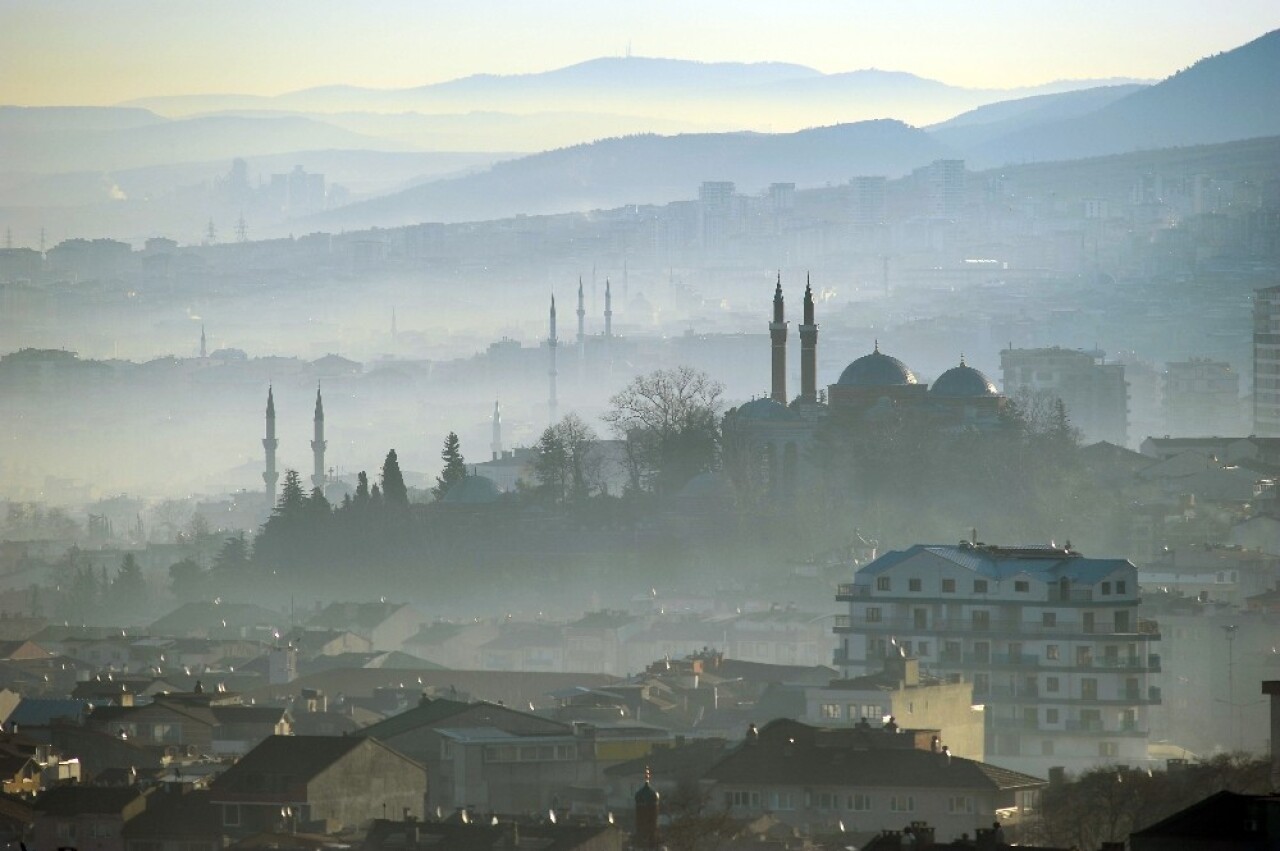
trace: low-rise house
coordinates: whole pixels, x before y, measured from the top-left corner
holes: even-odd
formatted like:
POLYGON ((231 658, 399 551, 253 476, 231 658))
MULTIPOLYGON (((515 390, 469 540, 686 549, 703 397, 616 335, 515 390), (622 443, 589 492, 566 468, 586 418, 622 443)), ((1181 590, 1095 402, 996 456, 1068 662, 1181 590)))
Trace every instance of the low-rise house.
POLYGON ((464 623, 453 623, 438 621, 420 626, 419 631, 404 643, 403 650, 415 656, 450 668, 464 670, 482 669, 481 646, 499 636, 499 626, 491 621, 464 623))
POLYGON ((67 785, 53 788, 42 794, 34 803, 33 846, 39 850, 69 847, 92 849, 96 851, 125 851, 123 832, 125 825, 145 811, 148 795, 134 787, 109 788, 88 786, 67 785))
POLYGON ((90 714, 87 723, 91 728, 150 746, 215 755, 236 755, 245 753, 271 735, 287 735, 290 731, 290 719, 286 710, 280 707, 242 705, 237 695, 194 693, 156 695, 151 703, 145 705, 99 707, 90 714))
POLYGON ((496 823, 471 823, 458 820, 415 822, 397 822, 378 820, 371 828, 365 840, 365 851, 390 851, 408 848, 438 848, 453 851, 504 851, 527 848, 542 851, 622 851, 627 845, 623 832, 611 824, 563 824, 540 822, 527 823, 503 820, 496 823))
POLYGON ((254 637, 263 638, 288 629, 288 615, 248 603, 194 602, 185 604, 151 624, 147 631, 153 636, 184 638, 243 638, 254 637))
POLYGON ((847 831, 863 835, 897 827, 921 819, 935 826, 938 839, 947 840, 992 824, 998 808, 1032 809, 1045 780, 958 756, 937 748, 936 731, 898 731, 819 728, 788 720, 775 720, 757 732, 751 730, 741 744, 708 770, 702 780, 716 801, 737 818, 755 818, 768 813, 790 825, 835 833, 842 823, 847 831))
POLYGON ((368 640, 374 650, 386 651, 399 650, 406 640, 417 632, 423 618, 411 605, 383 602, 355 603, 332 603, 313 617, 308 624, 308 628, 349 631, 368 640))
POLYGON ((223 834, 241 836, 284 828, 303 829, 322 823, 326 832, 363 827, 390 812, 422 820, 427 792, 427 774, 422 765, 378 740, 366 737, 274 736, 262 742, 212 783, 210 800, 220 808, 223 834))
POLYGON ((484 644, 480 649, 482 669, 494 671, 565 671, 565 641, 561 626, 553 624, 533 623, 507 624, 499 636, 484 644))

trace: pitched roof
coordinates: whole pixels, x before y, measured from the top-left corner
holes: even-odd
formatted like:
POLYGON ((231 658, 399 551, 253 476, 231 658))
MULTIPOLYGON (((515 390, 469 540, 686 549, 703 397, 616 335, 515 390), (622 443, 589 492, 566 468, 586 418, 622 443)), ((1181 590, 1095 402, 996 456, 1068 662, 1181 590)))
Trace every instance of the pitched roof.
POLYGON ((82 700, 38 698, 28 698, 24 697, 7 719, 8 723, 23 726, 47 726, 53 719, 64 718, 80 718, 85 712, 89 704, 82 700))
POLYGON ((1154 824, 1133 833, 1132 838, 1165 837, 1189 840, 1195 838, 1225 842, 1232 839, 1258 841, 1257 848, 1265 847, 1259 840, 1266 838, 1275 841, 1280 835, 1280 795, 1248 795, 1225 791, 1220 791, 1154 824))
POLYGON ((328 768, 340 759, 368 742, 367 738, 340 736, 268 736, 225 772, 213 781, 211 789, 216 793, 261 792, 257 778, 264 774, 279 774, 284 772, 305 783, 328 768))
POLYGON ((703 778, 736 784, 813 785, 939 789, 1005 790, 1042 786, 1046 781, 1022 773, 981 762, 908 747, 863 747, 823 742, 822 729, 788 720, 779 720, 766 725, 755 741, 747 740, 708 770, 703 778))
POLYGON ((1049 545, 1026 545, 1011 547, 967 543, 959 545, 940 545, 916 544, 906 550, 889 552, 859 570, 858 576, 873 577, 923 554, 929 554, 991 579, 1004 580, 1024 573, 1049 583, 1064 578, 1088 584, 1093 584, 1123 567, 1134 567, 1127 559, 1106 559, 1086 558, 1072 551, 1049 545))
POLYGON ((37 813, 55 816, 72 816, 91 813, 100 814, 119 814, 124 808, 142 795, 138 788, 102 787, 67 785, 53 787, 39 796, 32 806, 37 813))
POLYGON ((517 735, 572 735, 572 727, 560 722, 486 702, 467 703, 443 699, 427 699, 418 706, 365 728, 359 735, 387 739, 415 729, 440 725, 445 721, 449 727, 486 727, 517 735))

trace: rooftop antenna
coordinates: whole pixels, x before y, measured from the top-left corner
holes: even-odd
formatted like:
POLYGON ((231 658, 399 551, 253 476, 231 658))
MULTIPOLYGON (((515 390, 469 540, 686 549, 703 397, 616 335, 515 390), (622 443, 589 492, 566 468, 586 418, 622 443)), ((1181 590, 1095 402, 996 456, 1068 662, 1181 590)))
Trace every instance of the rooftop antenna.
POLYGON ((241 212, 236 225, 236 237, 238 242, 243 243, 248 241, 247 236, 247 227, 242 210, 241 212))
POLYGON ((629 59, 631 58, 632 54, 631 40, 629 38, 627 42, 625 57, 629 59))

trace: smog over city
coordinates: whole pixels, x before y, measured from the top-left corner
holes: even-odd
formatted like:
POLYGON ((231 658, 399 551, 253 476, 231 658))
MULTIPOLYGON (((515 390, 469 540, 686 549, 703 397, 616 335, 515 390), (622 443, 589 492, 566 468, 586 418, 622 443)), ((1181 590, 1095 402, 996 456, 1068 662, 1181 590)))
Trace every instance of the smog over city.
POLYGON ((621 849, 1163 849, 1280 847, 1280 11, 1273 2, 824 2, 589 3, 581 1, 175 3, 12 0, 0 6, 0 830, 0 842, 22 851, 621 849))

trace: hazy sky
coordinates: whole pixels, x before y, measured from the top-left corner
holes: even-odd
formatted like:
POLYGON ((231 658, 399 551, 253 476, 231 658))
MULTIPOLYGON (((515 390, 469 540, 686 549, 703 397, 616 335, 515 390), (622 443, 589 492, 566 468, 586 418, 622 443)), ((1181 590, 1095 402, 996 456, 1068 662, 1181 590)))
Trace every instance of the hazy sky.
POLYGON ((1202 56, 1230 49, 1280 26, 1278 0, 941 0, 646 0, 367 0, 361 3, 324 0, 221 0, 198 3, 173 0, 0 0, 0 102, 24 104, 102 104, 151 95, 201 93, 273 94, 332 82, 382 87, 418 85, 479 72, 514 73, 544 70, 603 55, 621 55, 630 43, 634 55, 741 61, 775 60, 801 63, 829 72, 873 67, 908 71, 961 86, 1009 87, 1077 77, 1163 77, 1202 56))

